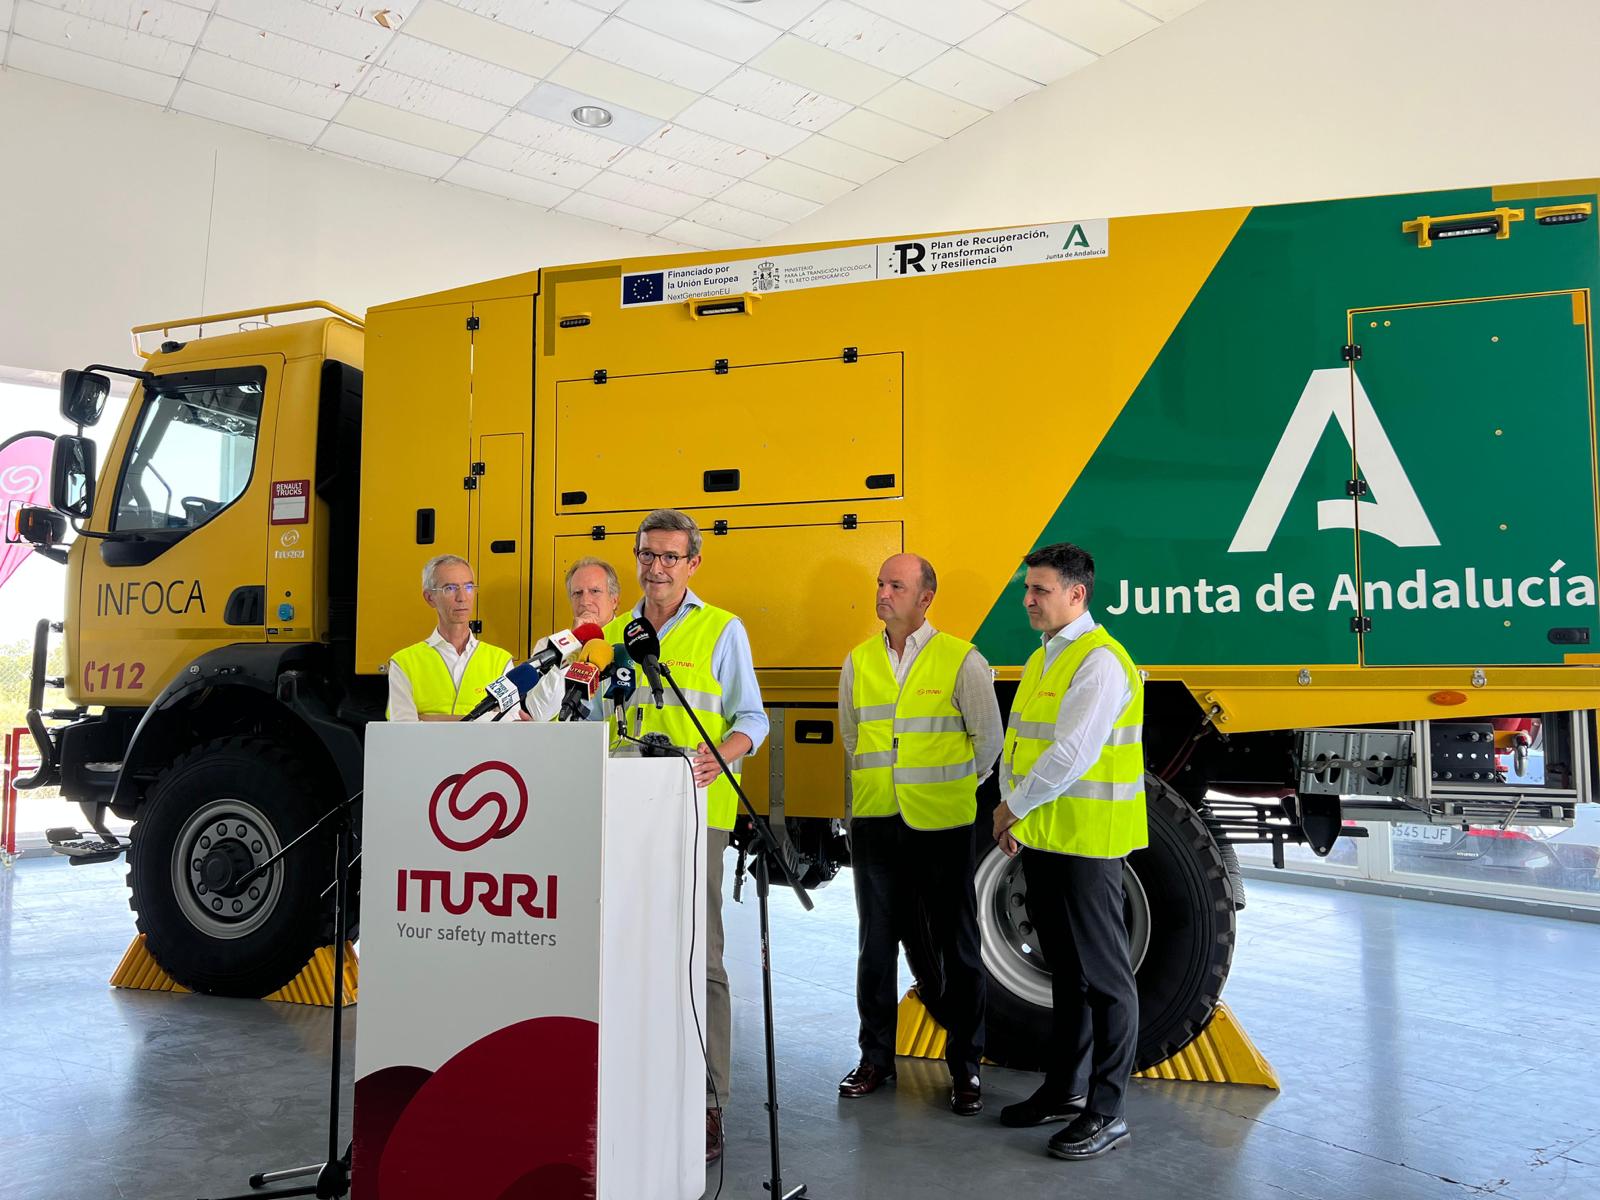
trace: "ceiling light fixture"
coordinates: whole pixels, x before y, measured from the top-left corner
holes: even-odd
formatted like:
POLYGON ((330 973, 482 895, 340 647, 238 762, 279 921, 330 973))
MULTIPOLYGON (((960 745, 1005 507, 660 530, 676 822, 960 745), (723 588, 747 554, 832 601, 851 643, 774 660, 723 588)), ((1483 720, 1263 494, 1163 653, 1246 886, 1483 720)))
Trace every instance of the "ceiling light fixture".
POLYGON ((572 110, 571 116, 575 123, 581 126, 589 128, 603 128, 612 124, 613 114, 606 108, 595 105, 580 105, 572 110))

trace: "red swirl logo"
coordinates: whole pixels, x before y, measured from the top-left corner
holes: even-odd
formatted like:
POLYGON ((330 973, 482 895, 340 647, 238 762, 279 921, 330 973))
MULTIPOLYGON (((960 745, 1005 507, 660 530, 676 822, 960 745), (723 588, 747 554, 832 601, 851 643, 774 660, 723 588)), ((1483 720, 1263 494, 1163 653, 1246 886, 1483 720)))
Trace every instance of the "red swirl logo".
POLYGON ((471 851, 495 839, 507 837, 520 826, 527 812, 528 794, 525 782, 513 767, 502 761, 486 761, 463 773, 448 776, 436 787, 429 804, 429 821, 434 834, 443 845, 457 851, 471 851), (447 824, 462 837, 451 837, 441 821, 441 800, 448 812, 447 824), (491 810, 486 822, 481 815, 486 808, 491 810), (515 800, 508 800, 508 793, 514 789, 515 800))

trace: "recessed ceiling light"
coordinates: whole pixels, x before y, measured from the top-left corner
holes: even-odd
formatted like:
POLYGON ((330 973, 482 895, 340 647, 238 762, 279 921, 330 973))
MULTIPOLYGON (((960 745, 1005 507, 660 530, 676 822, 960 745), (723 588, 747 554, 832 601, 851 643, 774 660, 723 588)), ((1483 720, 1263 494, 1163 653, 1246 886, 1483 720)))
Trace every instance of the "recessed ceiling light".
POLYGON ((603 128, 610 125, 613 120, 613 115, 608 109, 595 105, 580 105, 572 110, 572 118, 578 125, 589 128, 603 128))

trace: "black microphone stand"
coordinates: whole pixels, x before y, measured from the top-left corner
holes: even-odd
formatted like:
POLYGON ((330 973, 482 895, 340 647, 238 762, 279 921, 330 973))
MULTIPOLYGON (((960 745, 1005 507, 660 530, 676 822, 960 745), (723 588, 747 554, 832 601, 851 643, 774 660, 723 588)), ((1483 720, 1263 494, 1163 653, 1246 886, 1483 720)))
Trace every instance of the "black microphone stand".
POLYGON ((769 909, 769 855, 782 865, 791 888, 805 910, 811 911, 815 905, 800 882, 800 865, 793 847, 780 846, 767 821, 756 810, 665 664, 658 662, 657 667, 735 791, 755 829, 757 849, 752 870, 757 886, 762 963, 765 1052, 771 1169, 770 1179, 764 1186, 773 1200, 790 1200, 807 1195, 807 1185, 802 1183, 787 1192, 783 1191, 779 1136, 769 909))
POLYGON ((237 881, 240 888, 264 874, 300 844, 331 821, 336 831, 336 851, 334 880, 334 964, 327 1158, 323 1163, 254 1174, 247 1180, 251 1189, 259 1189, 270 1183, 316 1175, 315 1184, 305 1187, 244 1193, 216 1200, 257 1200, 261 1198, 313 1196, 321 1200, 335 1200, 348 1194, 351 1184, 352 1145, 347 1143, 341 1155, 339 1148, 344 957, 346 925, 345 912, 349 899, 349 872, 354 860, 351 853, 352 830, 351 809, 364 794, 359 791, 337 805, 278 852, 237 881))

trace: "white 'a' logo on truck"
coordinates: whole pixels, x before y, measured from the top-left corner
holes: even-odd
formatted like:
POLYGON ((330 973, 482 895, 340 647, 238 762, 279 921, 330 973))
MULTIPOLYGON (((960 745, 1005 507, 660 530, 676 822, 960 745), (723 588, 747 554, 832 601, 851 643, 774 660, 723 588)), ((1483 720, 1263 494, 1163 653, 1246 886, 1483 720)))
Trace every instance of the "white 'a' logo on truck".
MULTIPOLYGON (((1267 551, 1331 418, 1337 420, 1345 438, 1354 450, 1356 428, 1360 431, 1359 467, 1374 499, 1360 503, 1360 528, 1400 547, 1436 546, 1440 542, 1358 376, 1345 367, 1313 370, 1230 545, 1229 553, 1267 551)), ((1347 497, 1318 501, 1317 522, 1319 530, 1355 528, 1357 504, 1347 497)))

